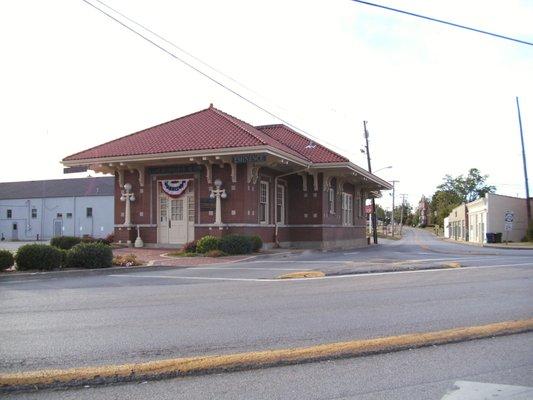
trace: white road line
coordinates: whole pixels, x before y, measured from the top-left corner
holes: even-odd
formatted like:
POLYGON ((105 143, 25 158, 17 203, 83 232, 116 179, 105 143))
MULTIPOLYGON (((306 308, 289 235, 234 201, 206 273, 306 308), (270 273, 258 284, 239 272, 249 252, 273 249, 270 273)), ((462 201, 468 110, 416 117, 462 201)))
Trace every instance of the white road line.
POLYGON ((387 275, 413 274, 422 273, 449 272, 466 271, 476 269, 501 268, 520 266, 533 266, 533 263, 527 263, 523 264, 510 264, 494 265, 478 266, 462 268, 454 268, 438 269, 399 271, 380 272, 357 274, 339 275, 311 278, 278 279, 260 278, 233 278, 211 277, 188 277, 178 276, 156 275, 107 275, 110 277, 133 278, 145 278, 189 280, 204 280, 227 281, 260 282, 268 283, 269 282, 292 282, 311 281, 333 279, 362 278, 367 277, 387 275))
POLYGON ((248 263, 302 263, 306 264, 313 263, 330 263, 328 264, 335 263, 342 264, 346 262, 346 260, 321 260, 323 261, 315 260, 310 260, 306 261, 300 260, 266 260, 258 261, 252 261, 248 263))
POLYGON ((253 267, 200 267, 194 267, 189 270, 216 270, 220 271, 229 270, 250 270, 252 271, 257 270, 278 271, 276 270, 283 271, 306 271, 310 269, 294 268, 275 268, 253 267))
MULTIPOLYGON (((418 263, 429 262, 452 261, 483 261, 499 259, 502 257, 500 256, 491 256, 481 257, 477 256, 465 257, 455 257, 440 258, 407 259, 405 260, 389 259, 390 263, 418 263)), ((341 260, 265 260, 258 260, 249 262, 249 264, 272 263, 282 264, 285 263, 308 264, 345 264, 354 260, 339 259, 341 260)), ((373 264, 384 264, 381 259, 377 260, 369 259, 367 260, 360 260, 361 263, 373 264)), ((523 258, 527 256, 515 256, 518 258, 523 258)))
POLYGON ((343 253, 343 255, 355 255, 361 253, 359 252, 345 252, 347 253, 343 253))
POLYGON ((27 280, 22 280, 4 281, 0 281, 0 284, 4 284, 21 283, 30 283, 38 281, 42 281, 45 279, 29 279, 27 280))
POLYGON ((177 276, 155 275, 107 275, 110 277, 114 277, 137 278, 148 278, 167 279, 171 279, 194 280, 207 280, 230 281, 244 281, 265 282, 270 282, 279 281, 276 279, 263 279, 241 278, 232 278, 210 277, 191 277, 177 276))

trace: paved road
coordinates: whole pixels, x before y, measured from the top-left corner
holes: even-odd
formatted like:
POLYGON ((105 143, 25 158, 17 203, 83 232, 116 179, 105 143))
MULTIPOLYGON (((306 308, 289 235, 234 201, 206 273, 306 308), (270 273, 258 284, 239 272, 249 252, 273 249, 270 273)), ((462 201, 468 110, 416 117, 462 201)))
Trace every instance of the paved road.
POLYGON ((521 396, 512 397, 513 400, 525 400, 533 398, 533 350, 531 346, 533 334, 516 335, 360 358, 225 374, 174 379, 161 381, 55 391, 44 391, 6 396, 7 399, 57 399, 61 400, 80 399, 152 399, 156 400, 173 399, 282 399, 286 400, 297 399, 418 400, 441 399, 448 393, 450 400, 511 399, 505 395, 519 391, 521 396), (475 397, 484 390, 487 397, 475 397))
POLYGON ((41 278, 0 281, 0 371, 14 371, 140 361, 173 357, 289 347, 438 329, 531 317, 533 257, 529 251, 500 251, 456 245, 439 241, 424 231, 408 231, 405 240, 350 252, 308 253, 222 266, 80 277, 41 278), (430 265, 456 259, 472 268, 412 272, 335 276, 315 280, 283 281, 270 279, 283 272, 308 268, 336 272, 340 269, 358 269, 361 262, 378 266, 401 262, 417 265, 430 265))

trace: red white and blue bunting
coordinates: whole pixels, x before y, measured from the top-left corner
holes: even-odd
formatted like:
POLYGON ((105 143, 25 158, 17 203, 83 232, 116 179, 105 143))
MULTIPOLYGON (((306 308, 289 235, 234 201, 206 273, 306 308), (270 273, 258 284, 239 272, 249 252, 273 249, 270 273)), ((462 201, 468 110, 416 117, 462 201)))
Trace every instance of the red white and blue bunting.
POLYGON ((188 186, 189 179, 185 179, 183 180, 169 180, 161 181, 161 185, 163 192, 170 196, 175 198, 178 197, 185 192, 188 186))

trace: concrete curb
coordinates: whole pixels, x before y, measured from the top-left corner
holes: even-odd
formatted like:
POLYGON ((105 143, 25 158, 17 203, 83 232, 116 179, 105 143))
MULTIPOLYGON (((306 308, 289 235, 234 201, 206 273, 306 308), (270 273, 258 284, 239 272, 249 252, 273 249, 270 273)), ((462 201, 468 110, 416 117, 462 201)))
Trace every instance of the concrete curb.
POLYGON ((70 277, 93 276, 122 273, 152 271, 158 271, 185 268, 182 266, 150 266, 129 267, 116 267, 92 269, 83 269, 63 270, 38 272, 16 273, 7 273, 0 275, 0 282, 13 280, 26 279, 30 281, 34 279, 62 277, 70 277))
POLYGON ((485 248, 501 249, 516 250, 526 250, 533 251, 533 247, 525 247, 509 245, 492 245, 483 244, 482 247, 485 248))
POLYGON ((451 329, 425 333, 417 333, 371 339, 326 344, 306 347, 261 351, 214 356, 169 359, 130 364, 75 368, 62 370, 46 370, 0 374, 0 392, 5 392, 55 387, 62 387, 145 380, 151 380, 174 377, 238 371, 335 359, 370 355, 443 344, 528 332, 533 330, 533 319, 509 321, 478 326, 451 329))
MULTIPOLYGON (((253 259, 257 256, 250 256, 243 259, 223 261, 222 258, 220 262, 214 263, 206 263, 194 265, 168 265, 160 264, 159 261, 165 262, 162 260, 149 260, 146 266, 126 267, 120 266, 107 268, 87 269, 80 269, 62 270, 35 272, 25 272, 7 273, 0 275, 0 282, 14 280, 25 279, 29 280, 54 277, 74 277, 93 276, 122 273, 139 272, 151 271, 155 272, 160 271, 176 269, 192 268, 204 266, 213 266, 237 263, 253 259)), ((175 256, 171 258, 177 259, 175 256)))

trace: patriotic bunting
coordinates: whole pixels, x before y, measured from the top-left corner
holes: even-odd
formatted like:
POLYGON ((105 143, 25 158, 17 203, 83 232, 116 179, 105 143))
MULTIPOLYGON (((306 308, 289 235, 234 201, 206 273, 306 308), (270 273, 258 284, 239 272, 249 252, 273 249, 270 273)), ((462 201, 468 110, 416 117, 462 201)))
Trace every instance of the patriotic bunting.
POLYGON ((184 193, 188 186, 189 179, 182 180, 169 180, 161 181, 161 185, 163 192, 171 197, 176 198, 180 196, 180 195, 184 193))

